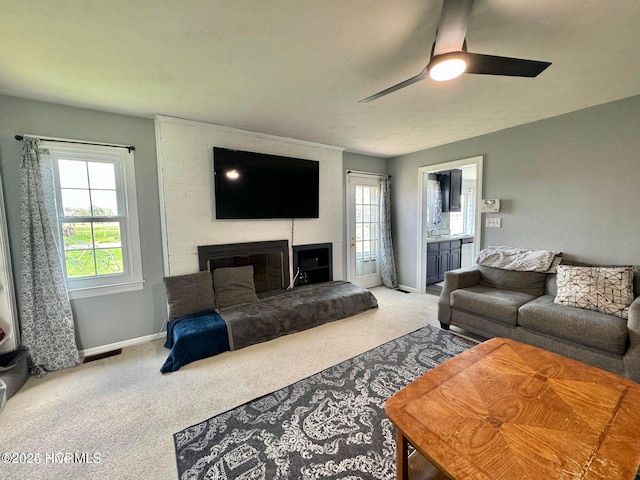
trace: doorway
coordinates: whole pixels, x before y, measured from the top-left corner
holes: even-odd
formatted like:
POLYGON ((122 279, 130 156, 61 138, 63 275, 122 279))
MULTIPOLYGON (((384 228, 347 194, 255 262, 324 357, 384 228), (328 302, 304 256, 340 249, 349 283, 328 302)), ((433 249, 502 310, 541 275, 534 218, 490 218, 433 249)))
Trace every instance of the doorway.
POLYGON ((465 243, 465 259, 475 258, 481 244, 481 222, 480 207, 482 196, 483 156, 477 156, 444 163, 420 167, 418 171, 418 191, 417 250, 416 254, 417 264, 417 291, 425 294, 427 286, 427 248, 429 237, 455 235, 470 234, 473 238, 472 243, 465 243), (430 187, 431 180, 439 174, 452 170, 458 170, 467 171, 467 178, 470 183, 464 182, 460 201, 461 211, 454 214, 444 215, 429 201, 429 197, 435 195, 430 187))
POLYGON ((380 269, 380 176, 375 174, 357 173, 352 172, 347 174, 347 204, 348 242, 348 280, 353 283, 364 288, 369 288, 383 284, 380 269))

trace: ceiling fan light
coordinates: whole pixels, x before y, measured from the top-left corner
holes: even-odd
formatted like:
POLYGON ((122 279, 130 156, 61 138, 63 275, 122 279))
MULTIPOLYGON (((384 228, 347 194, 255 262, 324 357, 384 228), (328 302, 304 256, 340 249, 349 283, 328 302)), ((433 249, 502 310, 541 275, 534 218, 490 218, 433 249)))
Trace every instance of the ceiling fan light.
POLYGON ((454 52, 434 57, 428 66, 428 70, 430 78, 437 81, 445 81, 453 79, 463 74, 467 67, 466 55, 461 52, 454 52))

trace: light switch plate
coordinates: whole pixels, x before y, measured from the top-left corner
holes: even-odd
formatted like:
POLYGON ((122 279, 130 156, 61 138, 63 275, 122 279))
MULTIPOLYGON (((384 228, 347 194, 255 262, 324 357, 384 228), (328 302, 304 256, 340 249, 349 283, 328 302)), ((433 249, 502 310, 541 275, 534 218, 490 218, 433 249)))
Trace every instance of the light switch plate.
POLYGON ((503 220, 499 217, 490 217, 486 218, 486 224, 485 222, 486 227, 492 228, 501 228, 501 220, 503 220))

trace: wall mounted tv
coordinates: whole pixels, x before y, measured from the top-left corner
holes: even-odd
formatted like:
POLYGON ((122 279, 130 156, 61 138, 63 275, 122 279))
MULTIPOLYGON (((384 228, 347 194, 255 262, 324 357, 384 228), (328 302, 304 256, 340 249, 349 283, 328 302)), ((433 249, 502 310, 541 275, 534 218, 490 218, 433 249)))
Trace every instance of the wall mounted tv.
POLYGON ((214 147, 213 152, 215 180, 215 207, 217 219, 264 219, 287 218, 319 218, 319 162, 315 161, 214 147))

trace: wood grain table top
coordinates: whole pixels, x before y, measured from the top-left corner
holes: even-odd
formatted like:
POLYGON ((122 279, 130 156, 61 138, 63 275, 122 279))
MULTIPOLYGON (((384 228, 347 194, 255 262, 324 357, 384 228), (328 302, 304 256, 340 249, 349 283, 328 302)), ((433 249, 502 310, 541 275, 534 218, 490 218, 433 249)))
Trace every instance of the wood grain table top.
POLYGON ((411 444, 423 455, 450 478, 467 480, 528 479, 552 480, 572 479, 595 480, 634 479, 640 463, 640 385, 624 378, 544 350, 507 339, 495 338, 474 347, 433 369, 391 397, 385 407, 388 417, 411 444))

